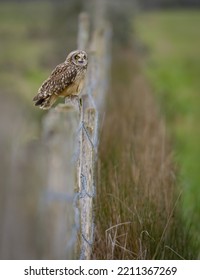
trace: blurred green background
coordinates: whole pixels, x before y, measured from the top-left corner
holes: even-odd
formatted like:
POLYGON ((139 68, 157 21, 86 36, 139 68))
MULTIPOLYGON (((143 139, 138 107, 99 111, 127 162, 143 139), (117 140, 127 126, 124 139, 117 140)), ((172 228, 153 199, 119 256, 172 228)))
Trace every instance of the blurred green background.
POLYGON ((200 113, 199 107, 200 103, 200 81, 199 77, 200 71, 200 37, 199 33, 200 21, 200 12, 197 10, 177 10, 173 11, 164 11, 145 13, 137 18, 136 23, 137 34, 147 47, 148 57, 144 71, 151 83, 154 91, 167 121, 169 130, 174 141, 175 156, 180 168, 180 183, 183 187, 182 199, 183 201, 182 210, 199 243, 200 233, 199 217, 200 211, 200 163, 199 159, 200 151, 200 131, 199 127, 200 113))
MULTIPOLYGON (((84 10, 88 11, 92 16, 94 7, 98 0, 94 1, 69 0, 65 1, 16 1, 0 1, 0 149, 1 160, 0 165, 0 259, 39 259, 44 258, 41 238, 43 234, 40 218, 40 199, 45 180, 46 169, 45 164, 46 156, 41 141, 42 118, 46 114, 33 106, 32 99, 43 81, 57 64, 65 60, 67 53, 76 48, 78 14, 84 10)), ((154 101, 167 125, 167 134, 170 140, 174 163, 176 167, 176 192, 181 194, 178 210, 178 214, 181 220, 180 232, 171 238, 171 244, 182 243, 176 247, 176 258, 180 254, 182 258, 200 258, 200 146, 200 131, 199 127, 200 111, 200 78, 200 20, 199 1, 192 0, 188 1, 143 1, 119 0, 117 1, 101 1, 106 7, 106 15, 113 28, 113 45, 112 64, 115 71, 112 75, 112 87, 120 88, 120 82, 131 83, 131 75, 138 71, 142 73, 148 87, 153 93, 154 101), (130 59, 123 53, 134 53, 134 59, 130 59), (139 61, 133 72, 131 68, 135 61, 139 61), (186 237, 182 242, 183 230, 186 237), (181 252, 181 245, 185 249, 181 252)), ((111 218, 107 215, 105 227, 109 227, 111 218)), ((114 106, 111 99, 109 109, 111 113, 114 106)), ((103 258, 97 251, 94 258, 103 258)), ((152 223, 157 223, 156 216, 152 223)), ((109 136, 112 140, 112 130, 109 136)), ((147 257, 153 258, 153 253, 147 257)), ((154 236, 153 230, 149 235, 154 236)), ((103 151, 106 156, 108 151, 103 151)), ((118 161, 116 148, 116 157, 118 161)), ((105 170, 101 172, 110 172, 105 170)))

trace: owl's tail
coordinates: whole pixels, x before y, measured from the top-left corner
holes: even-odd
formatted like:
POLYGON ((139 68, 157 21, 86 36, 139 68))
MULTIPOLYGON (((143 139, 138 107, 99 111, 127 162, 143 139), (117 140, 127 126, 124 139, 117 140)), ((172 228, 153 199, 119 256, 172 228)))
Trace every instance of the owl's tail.
POLYGON ((57 96, 53 94, 51 95, 49 95, 45 97, 40 97, 42 96, 36 95, 33 99, 34 103, 35 101, 35 106, 39 106, 41 109, 46 110, 50 109, 55 102, 57 98, 57 96))

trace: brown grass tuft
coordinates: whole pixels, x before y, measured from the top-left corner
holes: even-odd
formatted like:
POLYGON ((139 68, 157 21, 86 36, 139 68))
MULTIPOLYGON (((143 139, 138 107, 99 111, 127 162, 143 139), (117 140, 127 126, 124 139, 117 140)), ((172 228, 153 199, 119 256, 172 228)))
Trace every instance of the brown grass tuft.
POLYGON ((96 229, 93 259, 150 259, 181 258, 181 253, 177 251, 179 247, 175 239, 177 222, 174 217, 176 208, 179 198, 175 190, 175 171, 172 152, 166 132, 166 127, 152 94, 140 70, 138 59, 131 50, 121 51, 117 50, 113 58, 112 81, 112 88, 109 92, 104 122, 102 127, 98 167, 98 182, 96 202, 96 229))

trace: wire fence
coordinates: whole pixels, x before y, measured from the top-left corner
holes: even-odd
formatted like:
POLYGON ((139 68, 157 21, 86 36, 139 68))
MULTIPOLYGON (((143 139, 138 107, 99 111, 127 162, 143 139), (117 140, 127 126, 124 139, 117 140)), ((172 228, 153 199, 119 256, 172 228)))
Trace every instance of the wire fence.
POLYGON ((98 147, 99 141, 98 137, 99 123, 101 120, 102 110, 109 81, 110 45, 110 40, 111 34, 109 26, 104 21, 99 21, 99 25, 91 32, 90 21, 87 13, 82 13, 79 18, 79 25, 77 45, 78 49, 82 49, 88 51, 89 61, 86 84, 81 95, 81 106, 74 106, 70 104, 65 109, 59 110, 52 110, 45 116, 43 124, 43 142, 45 143, 47 155, 47 183, 40 203, 41 215, 41 226, 44 232, 41 242, 43 258, 50 259, 71 259, 75 258, 86 259, 90 259, 94 236, 94 220, 93 202, 96 191, 96 184, 95 167, 98 154, 98 147))

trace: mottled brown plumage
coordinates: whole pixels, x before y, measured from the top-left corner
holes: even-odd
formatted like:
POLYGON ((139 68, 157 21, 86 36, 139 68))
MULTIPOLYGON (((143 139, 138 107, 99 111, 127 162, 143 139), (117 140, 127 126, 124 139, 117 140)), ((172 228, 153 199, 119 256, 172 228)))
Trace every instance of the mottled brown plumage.
POLYGON ((44 81, 44 82, 39 89, 37 95, 33 98, 34 104, 42 109, 50 109, 58 97, 65 97, 74 95, 78 95, 81 91, 83 87, 88 61, 86 51, 77 50, 70 53, 67 57, 65 61, 57 66, 52 72, 48 79, 44 81))

